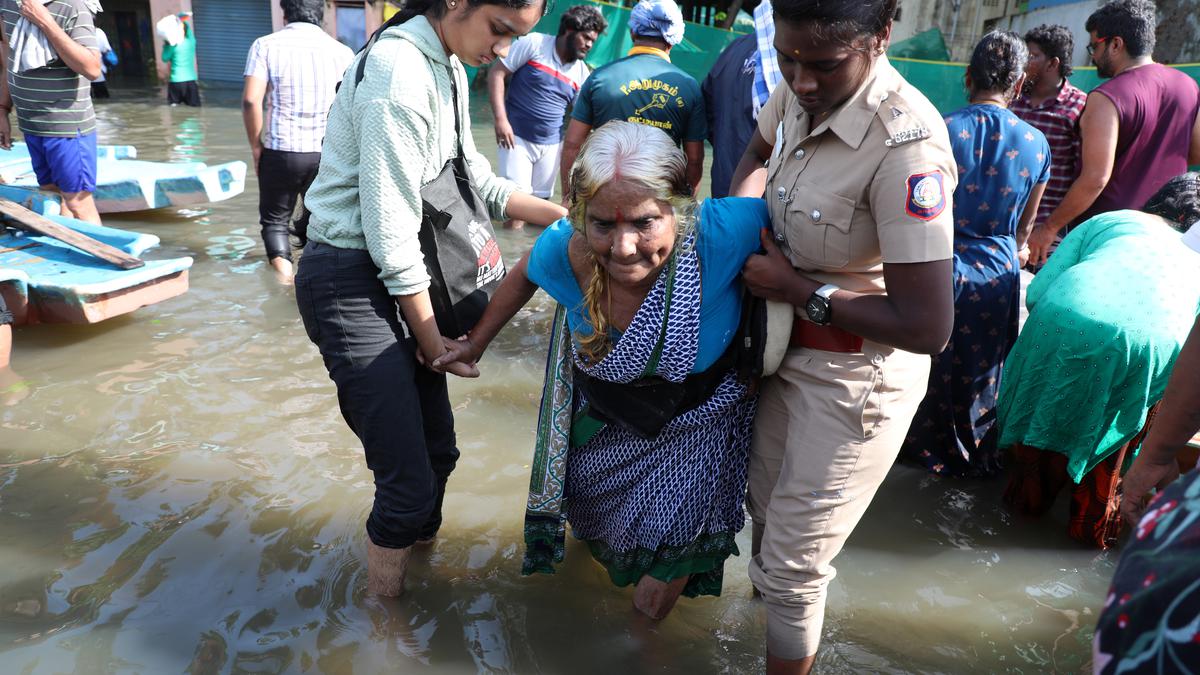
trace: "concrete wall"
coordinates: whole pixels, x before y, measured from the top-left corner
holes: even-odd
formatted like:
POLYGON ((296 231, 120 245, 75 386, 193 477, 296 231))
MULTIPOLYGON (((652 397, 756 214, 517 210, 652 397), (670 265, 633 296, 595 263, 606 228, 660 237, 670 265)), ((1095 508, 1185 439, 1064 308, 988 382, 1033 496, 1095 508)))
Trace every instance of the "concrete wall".
MULTIPOLYGON (((1155 60, 1165 63, 1189 63, 1200 62, 1200 0, 1158 0, 1155 60)), ((1092 65, 1086 52, 1089 36, 1084 27, 1089 16, 1103 4, 1105 0, 1083 0, 1032 10, 1026 13, 1008 17, 1004 22, 1009 29, 1022 33, 1040 24, 1060 24, 1070 28, 1075 39, 1073 64, 1079 66, 1092 65)))
POLYGON ((1086 49, 1090 37, 1084 28, 1087 18, 1102 4, 1104 0, 1084 0, 1084 1, 1052 6, 1033 10, 1026 13, 1008 17, 1004 22, 1004 28, 1022 34, 1035 27, 1044 24, 1058 24, 1070 28, 1074 39, 1073 65, 1080 66, 1091 65, 1086 49))
POLYGON ((1016 9, 1020 0, 900 0, 900 20, 895 23, 893 29, 893 42, 897 42, 934 27, 941 29, 953 61, 963 61, 968 60, 976 44, 986 31, 1016 9))
POLYGON ((1159 22, 1155 55, 1157 61, 1170 63, 1193 63, 1200 62, 1200 0, 1157 0, 1159 22))

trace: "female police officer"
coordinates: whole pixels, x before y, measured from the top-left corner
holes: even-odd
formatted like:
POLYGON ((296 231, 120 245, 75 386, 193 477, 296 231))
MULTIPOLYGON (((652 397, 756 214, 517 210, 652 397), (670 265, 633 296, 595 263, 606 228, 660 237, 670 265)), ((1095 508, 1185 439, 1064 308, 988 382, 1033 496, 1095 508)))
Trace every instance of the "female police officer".
POLYGON ((931 358, 945 346, 952 326, 952 195, 958 176, 944 123, 936 109, 891 66, 885 56, 897 0, 775 0, 775 45, 783 81, 760 112, 758 128, 733 178, 733 195, 766 197, 774 226, 773 238, 763 231, 765 254, 751 257, 742 274, 753 294, 797 306, 791 346, 782 366, 764 385, 755 429, 748 501, 757 532, 750 576, 768 606, 767 655, 768 673, 806 673, 811 669, 819 643, 827 584, 834 574, 833 561, 893 463, 926 386, 931 358))

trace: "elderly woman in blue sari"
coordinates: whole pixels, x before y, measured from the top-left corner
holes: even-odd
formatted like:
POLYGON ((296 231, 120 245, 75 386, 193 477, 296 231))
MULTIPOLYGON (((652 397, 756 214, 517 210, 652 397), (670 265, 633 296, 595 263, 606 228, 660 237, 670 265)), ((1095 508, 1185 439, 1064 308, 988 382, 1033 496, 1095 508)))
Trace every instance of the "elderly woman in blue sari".
POLYGON ((542 399, 526 520, 524 573, 549 572, 563 559, 566 522, 618 586, 635 584, 634 607, 654 619, 665 617, 679 597, 720 593, 724 560, 738 551, 733 539, 744 523, 743 502, 755 399, 731 365, 730 350, 741 313, 740 267, 760 248, 760 231, 770 223, 762 200, 741 198, 710 200, 697 207, 687 180, 686 157, 662 130, 617 120, 600 127, 585 143, 572 170, 570 215, 547 229, 501 285, 475 329, 433 365, 476 362, 493 338, 540 286, 558 301, 542 399))

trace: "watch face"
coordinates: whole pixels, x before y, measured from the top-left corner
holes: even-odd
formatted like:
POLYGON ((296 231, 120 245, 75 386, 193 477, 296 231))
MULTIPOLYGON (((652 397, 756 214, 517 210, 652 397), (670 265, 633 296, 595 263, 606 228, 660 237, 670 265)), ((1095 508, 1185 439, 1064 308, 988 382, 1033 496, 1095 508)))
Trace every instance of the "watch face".
POLYGON ((828 306, 824 299, 814 295, 806 302, 806 312, 810 320, 818 324, 824 324, 828 318, 828 306))

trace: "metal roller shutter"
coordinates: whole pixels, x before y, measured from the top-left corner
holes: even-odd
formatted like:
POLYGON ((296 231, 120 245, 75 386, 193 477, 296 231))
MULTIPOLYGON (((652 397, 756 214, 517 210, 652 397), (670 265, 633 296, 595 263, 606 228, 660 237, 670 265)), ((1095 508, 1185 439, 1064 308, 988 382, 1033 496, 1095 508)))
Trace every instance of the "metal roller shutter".
POLYGON ((270 0, 193 0, 194 19, 197 42, 198 77, 203 81, 242 81, 248 52, 255 39, 272 32, 272 21, 270 0))

